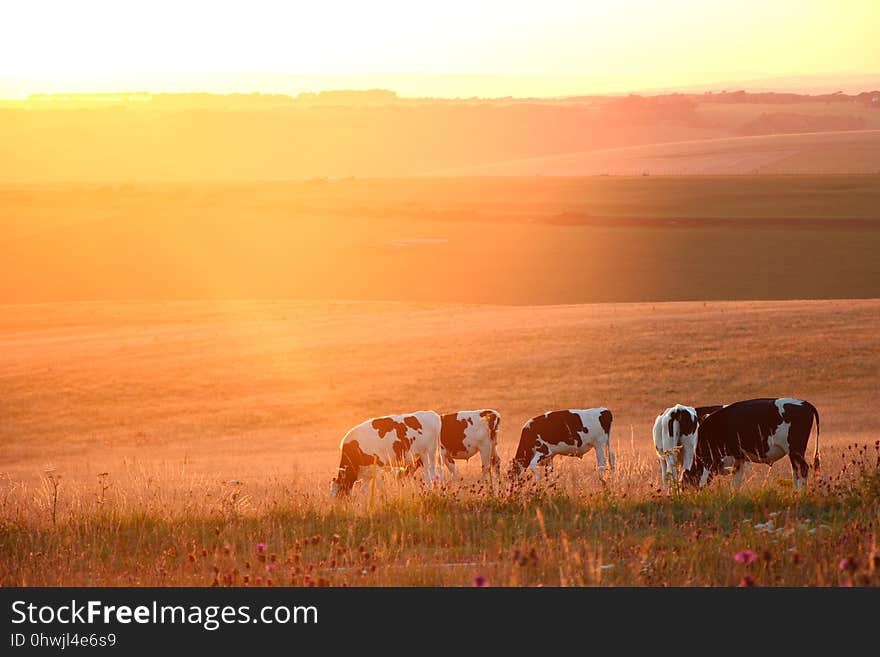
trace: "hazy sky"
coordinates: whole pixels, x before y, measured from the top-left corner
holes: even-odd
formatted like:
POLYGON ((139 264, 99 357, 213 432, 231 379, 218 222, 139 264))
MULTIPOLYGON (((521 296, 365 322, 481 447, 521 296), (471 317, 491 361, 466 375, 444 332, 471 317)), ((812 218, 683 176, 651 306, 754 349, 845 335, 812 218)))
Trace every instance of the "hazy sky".
MULTIPOLYGON (((445 0, 441 2, 406 0, 213 1, 153 0, 4 0, 0 30, 0 77, 40 82, 42 90, 83 88, 84 92, 104 78, 132 89, 163 86, 163 80, 200 86, 198 73, 258 72, 310 74, 315 81, 338 79, 340 74, 407 73, 508 76, 515 79, 519 96, 553 94, 560 78, 575 78, 589 82, 589 92, 682 86, 724 81, 815 74, 863 74, 880 72, 880 0, 671 0, 585 1, 445 0)), ((430 77, 436 95, 456 95, 456 75, 430 77)), ((256 82, 243 75, 234 78, 244 91, 257 91, 256 82)), ((374 81, 388 81, 389 75, 376 75, 374 81)))

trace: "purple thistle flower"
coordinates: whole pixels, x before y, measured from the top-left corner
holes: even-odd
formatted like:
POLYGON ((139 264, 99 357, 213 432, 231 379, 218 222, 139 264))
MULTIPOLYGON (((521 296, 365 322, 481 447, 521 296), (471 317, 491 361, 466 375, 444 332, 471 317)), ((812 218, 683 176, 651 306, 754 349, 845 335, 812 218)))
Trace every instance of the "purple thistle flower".
POLYGON ((265 553, 267 549, 267 545, 261 542, 256 544, 255 549, 257 553, 261 554, 265 553))
POLYGON ((479 574, 474 577, 473 586, 476 587, 489 587, 490 585, 488 579, 483 575, 479 574))
POLYGON ((852 571, 856 570, 857 565, 855 559, 848 557, 843 559, 839 562, 838 567, 840 571, 852 571))
POLYGON ((753 562, 757 559, 757 555, 755 551, 748 549, 737 552, 734 556, 734 560, 739 563, 745 564, 749 564, 753 562))

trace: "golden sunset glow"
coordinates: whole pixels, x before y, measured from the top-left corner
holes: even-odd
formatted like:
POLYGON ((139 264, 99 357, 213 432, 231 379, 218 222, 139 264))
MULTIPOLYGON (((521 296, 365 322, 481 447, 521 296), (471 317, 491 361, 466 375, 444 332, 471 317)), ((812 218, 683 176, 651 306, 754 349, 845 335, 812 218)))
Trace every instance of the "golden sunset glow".
POLYGON ((698 0, 634 0, 620 3, 547 1, 411 2, 403 0, 303 2, 184 2, 164 0, 149 2, 38 0, 5 5, 0 52, 0 96, 22 96, 32 92, 145 90, 152 91, 280 92, 382 86, 406 95, 504 95, 527 96, 609 92, 714 84, 789 76, 872 74, 880 69, 877 27, 880 23, 880 4, 871 0, 792 0, 709 3, 698 0), (256 73, 294 75, 281 80, 256 73))
MULTIPOLYGON (((880 586, 876 531, 880 510, 880 348, 880 0, 0 0, 0 606, 24 587, 87 587, 91 616, 94 587, 149 588, 154 610, 164 587, 236 587, 242 599, 309 602, 289 587, 590 587, 607 588, 880 586)), ((532 615, 539 641, 582 626, 585 606, 550 602, 491 608, 502 621, 456 606, 365 604, 322 610, 323 639, 335 649, 420 645, 435 634, 452 647, 476 645, 461 634, 472 627, 497 653, 509 620, 532 615)), ((41 593, 37 622, 11 628, 11 641, 85 640, 118 628, 122 645, 162 651, 191 635, 205 654, 219 646, 298 645, 299 630, 254 618, 248 643, 178 616, 148 625, 127 605, 129 623, 65 621, 41 593)), ((657 621, 644 636, 665 632, 663 615, 626 605, 604 616, 657 621)), ((687 608, 687 628, 724 631, 714 606, 699 623, 687 608)), ((824 624, 834 631, 870 626, 849 613, 824 624)), ((749 618, 778 618, 789 604, 741 616, 755 646, 749 618)), ((606 627, 603 613, 587 614, 607 640, 629 638, 606 627)), ((799 627, 800 617, 767 625, 776 628, 799 627)))

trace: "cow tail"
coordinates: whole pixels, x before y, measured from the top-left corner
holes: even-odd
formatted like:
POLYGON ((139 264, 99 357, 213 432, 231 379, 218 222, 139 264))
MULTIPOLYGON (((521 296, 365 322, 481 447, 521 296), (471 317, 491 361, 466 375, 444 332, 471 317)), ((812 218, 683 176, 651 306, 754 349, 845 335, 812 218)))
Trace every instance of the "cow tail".
POLYGON ((813 468, 815 472, 820 472, 820 458, 819 445, 820 423, 818 411, 815 407, 811 405, 812 412, 816 422, 816 443, 813 462, 813 468))

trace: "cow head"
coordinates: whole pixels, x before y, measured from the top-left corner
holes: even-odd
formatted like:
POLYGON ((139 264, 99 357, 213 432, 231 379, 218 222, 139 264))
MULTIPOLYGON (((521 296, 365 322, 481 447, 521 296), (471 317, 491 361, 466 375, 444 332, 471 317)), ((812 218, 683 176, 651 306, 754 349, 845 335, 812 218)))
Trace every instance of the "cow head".
POLYGON ((338 498, 347 496, 351 491, 354 484, 354 480, 351 475, 352 474, 350 470, 344 467, 340 467, 336 478, 332 479, 330 483, 330 493, 331 497, 338 498))

